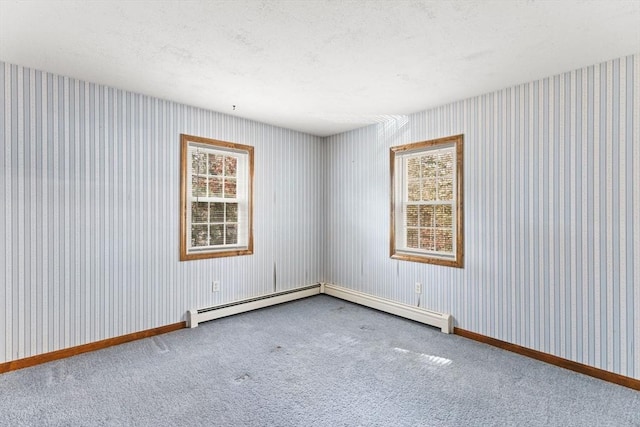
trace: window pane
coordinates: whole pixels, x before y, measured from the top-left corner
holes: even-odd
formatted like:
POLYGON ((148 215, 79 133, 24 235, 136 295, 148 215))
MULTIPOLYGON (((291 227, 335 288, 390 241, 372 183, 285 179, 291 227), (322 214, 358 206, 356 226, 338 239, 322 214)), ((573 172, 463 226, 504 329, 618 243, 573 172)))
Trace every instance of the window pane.
POLYGON ((437 187, 435 178, 428 178, 424 179, 423 178, 422 200, 427 201, 431 201, 436 200, 436 191, 437 187))
POLYGON ((413 226, 417 227, 419 225, 418 222, 418 205, 407 205, 406 210, 406 225, 409 226, 413 226))
POLYGON ((207 236, 208 226, 206 225, 192 225, 191 240, 191 245, 195 247, 196 246, 208 246, 207 236))
POLYGON ((223 223, 224 221, 224 203, 211 203, 210 206, 210 217, 209 221, 213 223, 223 223))
POLYGON ((451 176, 453 173, 453 151, 442 153, 438 156, 438 176, 451 176))
POLYGON ((207 154, 202 152, 196 152, 198 151, 192 153, 192 174, 206 174, 207 168, 207 154))
POLYGON ((441 178, 439 183, 438 192, 438 199, 448 201, 453 199, 453 180, 450 176, 446 178, 441 178))
POLYGON ((434 231, 431 227, 426 229, 422 228, 420 231, 420 248, 428 250, 434 250, 434 231))
POLYGON ((436 251, 451 252, 453 251, 453 236, 451 230, 436 230, 436 251))
POLYGON ((232 178, 227 178, 226 180, 225 178, 224 189, 224 197, 227 198, 235 198, 236 196, 236 180, 232 178))
POLYGON ((238 204, 236 203, 226 203, 226 222, 237 222, 238 220, 238 204))
POLYGON ((207 195, 207 181, 205 177, 192 176, 192 195, 195 197, 203 197, 207 195))
POLYGON ((227 156, 229 157, 225 157, 225 175, 227 176, 231 176, 235 177, 236 176, 237 164, 237 160, 235 157, 231 157, 227 156))
POLYGON ((420 178, 420 158, 416 157, 412 158, 409 158, 407 162, 408 177, 411 179, 412 178, 420 178))
POLYGON ((419 222, 420 227, 432 227, 434 223, 434 206, 426 206, 422 205, 424 206, 420 206, 419 213, 419 218, 420 224, 419 222))
POLYGON ((192 202, 192 223, 206 223, 208 215, 208 203, 204 202, 192 202))
POLYGON ((233 224, 231 224, 226 226, 226 244, 237 244, 237 225, 233 224))
POLYGON ((222 197, 222 179, 220 178, 209 178, 209 196, 214 197, 222 197))
POLYGON ((408 201, 419 201, 420 199, 420 184, 419 180, 412 180, 408 182, 408 201))
POLYGON ((408 228, 407 231, 407 247, 410 248, 419 248, 418 243, 418 229, 412 228, 408 228))
POLYGON ((219 155, 209 154, 209 174, 212 175, 219 175, 219 176, 223 175, 223 156, 219 155))
POLYGON ((210 238, 210 244, 213 245, 223 245, 224 243, 224 234, 223 236, 224 229, 224 225, 222 224, 214 224, 216 225, 211 225, 210 238))
POLYGON ((452 228, 452 220, 453 216, 452 211, 452 206, 448 205, 441 205, 436 207, 435 219, 436 221, 436 226, 439 227, 452 228))
POLYGON ((426 155, 421 157, 422 171, 422 177, 435 177, 437 169, 436 156, 429 154, 431 155, 426 155))

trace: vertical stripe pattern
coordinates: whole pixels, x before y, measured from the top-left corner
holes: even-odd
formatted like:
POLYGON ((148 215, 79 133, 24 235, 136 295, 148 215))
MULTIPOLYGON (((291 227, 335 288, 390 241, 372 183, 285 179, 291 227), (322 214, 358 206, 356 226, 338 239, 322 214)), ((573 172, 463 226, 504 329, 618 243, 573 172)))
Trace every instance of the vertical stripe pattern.
POLYGON ((381 123, 325 139, 0 62, 0 199, 0 362, 12 360, 180 321, 188 309, 223 303, 318 282, 327 281, 392 300, 453 314, 459 327, 634 378, 640 378, 640 55, 634 55, 407 116, 391 116, 381 123), (465 269, 458 269, 389 259, 389 147, 460 133, 465 134, 465 269), (179 133, 193 134, 255 146, 254 219, 255 255, 178 263, 179 133), (211 281, 220 280, 221 292, 211 293, 211 281), (414 294, 414 282, 422 282, 422 296, 414 294))
POLYGON ((0 62, 0 133, 4 142, 0 148, 0 348, 0 363, 185 320, 186 310, 267 294, 274 291, 273 268, 278 268, 276 291, 317 283, 323 279, 323 211, 324 143, 322 138, 0 62), (255 146, 254 207, 254 256, 179 262, 178 222, 180 132, 255 146), (220 280, 222 290, 212 293, 212 281, 220 280))
POLYGON ((634 55, 407 116, 390 117, 387 122, 327 138, 327 218, 326 275, 329 282, 400 302, 453 314, 459 327, 623 375, 640 379, 640 55, 634 55), (461 133, 465 136, 464 170, 465 268, 459 269, 389 259, 389 147, 461 133), (414 282, 422 283, 423 295, 415 295, 414 282))

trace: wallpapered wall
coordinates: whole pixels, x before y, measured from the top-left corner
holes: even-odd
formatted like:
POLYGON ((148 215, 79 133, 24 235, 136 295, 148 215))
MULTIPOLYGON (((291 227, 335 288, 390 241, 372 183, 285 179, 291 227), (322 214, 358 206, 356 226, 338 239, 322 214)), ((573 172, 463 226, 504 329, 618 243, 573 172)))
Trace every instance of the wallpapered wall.
POLYGON ((407 116, 390 117, 388 122, 327 138, 327 172, 328 227, 326 276, 329 282, 386 298, 453 314, 458 327, 628 376, 640 379, 640 172, 640 58, 637 54, 407 116), (465 269, 457 269, 389 259, 389 146, 464 133, 464 179, 465 269), (423 283, 423 295, 415 295, 414 282, 423 283))
POLYGON ((407 116, 390 116, 382 123, 325 139, 0 62, 0 130, 5 142, 0 152, 0 311, 0 363, 184 320, 186 310, 326 281, 396 301, 453 314, 459 327, 631 377, 640 378, 640 127, 640 54, 615 60, 407 116), (457 269, 389 259, 389 147, 459 133, 465 136, 465 268, 457 269), (179 133, 216 138, 255 146, 255 254, 250 256, 178 263, 179 133), (221 292, 211 293, 211 281, 221 280, 221 292), (414 294, 415 281, 423 284, 423 294, 414 294))
POLYGON ((324 146, 321 138, 13 65, 0 63, 0 131, 4 141, 0 155, 0 362, 51 351, 185 320, 185 311, 314 283, 322 280, 323 258, 323 203, 317 188, 322 187, 324 146), (254 255, 198 261, 179 262, 179 161, 181 132, 255 146, 254 255), (212 280, 221 280, 221 292, 211 293, 212 280))

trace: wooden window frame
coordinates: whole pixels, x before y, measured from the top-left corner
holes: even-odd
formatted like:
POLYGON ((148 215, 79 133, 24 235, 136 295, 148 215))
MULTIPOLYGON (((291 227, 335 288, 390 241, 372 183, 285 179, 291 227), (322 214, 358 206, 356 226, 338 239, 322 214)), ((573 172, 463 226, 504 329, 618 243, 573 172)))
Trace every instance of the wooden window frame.
POLYGON ((391 206, 390 217, 390 257, 394 259, 460 268, 464 267, 464 254, 463 175, 463 134, 392 147, 390 151, 391 206), (453 146, 456 156, 455 163, 455 183, 454 187, 455 197, 455 233, 454 240, 456 246, 452 256, 443 256, 434 253, 404 250, 398 246, 400 234, 406 232, 406 223, 402 223, 402 230, 396 230, 398 222, 397 215, 404 215, 402 204, 404 204, 403 195, 397 186, 402 185, 409 179, 405 176, 396 178, 396 169, 397 161, 402 161, 403 158, 420 153, 425 153, 431 150, 436 150, 448 146, 453 146))
MULTIPOLYGON (((180 233, 180 261, 237 256, 253 254, 253 187, 254 165, 254 148, 251 146, 184 134, 181 134, 180 193, 180 208, 179 215, 180 223, 179 227, 180 233), (204 150, 210 150, 246 156, 246 166, 248 170, 244 173, 246 195, 241 195, 239 203, 243 204, 242 209, 245 214, 242 221, 238 212, 238 227, 246 228, 246 244, 231 245, 221 245, 217 247, 196 251, 189 248, 187 239, 191 239, 191 232, 188 217, 190 207, 188 205, 192 200, 193 196, 189 197, 188 193, 192 176, 192 171, 188 170, 189 147, 193 145, 202 146, 204 150)), ((242 179, 238 175, 237 180, 242 179)), ((240 229, 236 232, 240 234, 240 229)))

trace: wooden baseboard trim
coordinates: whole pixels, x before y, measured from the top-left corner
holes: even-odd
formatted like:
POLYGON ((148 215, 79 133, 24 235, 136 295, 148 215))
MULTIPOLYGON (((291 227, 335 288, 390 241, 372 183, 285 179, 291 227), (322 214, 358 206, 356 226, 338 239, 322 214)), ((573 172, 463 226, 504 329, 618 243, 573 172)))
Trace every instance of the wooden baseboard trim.
POLYGON ((583 364, 542 352, 503 341, 470 331, 455 327, 454 334, 503 349, 547 363, 586 375, 623 386, 640 391, 640 380, 635 379, 583 364))
MULTIPOLYGON (((480 342, 576 372, 640 391, 640 380, 614 373, 525 347, 510 343, 467 330, 455 327, 454 334, 476 341, 480 342)), ((186 321, 176 323, 142 331, 69 348, 11 361, 0 364, 0 374, 70 357, 84 353, 98 350, 125 343, 175 331, 186 327, 186 321)))
POLYGON ((106 339, 69 348, 59 350, 21 359, 0 363, 0 374, 29 367, 40 364, 46 363, 52 361, 70 357, 84 353, 98 350, 125 343, 175 331, 186 327, 186 322, 180 322, 155 328, 106 339))

